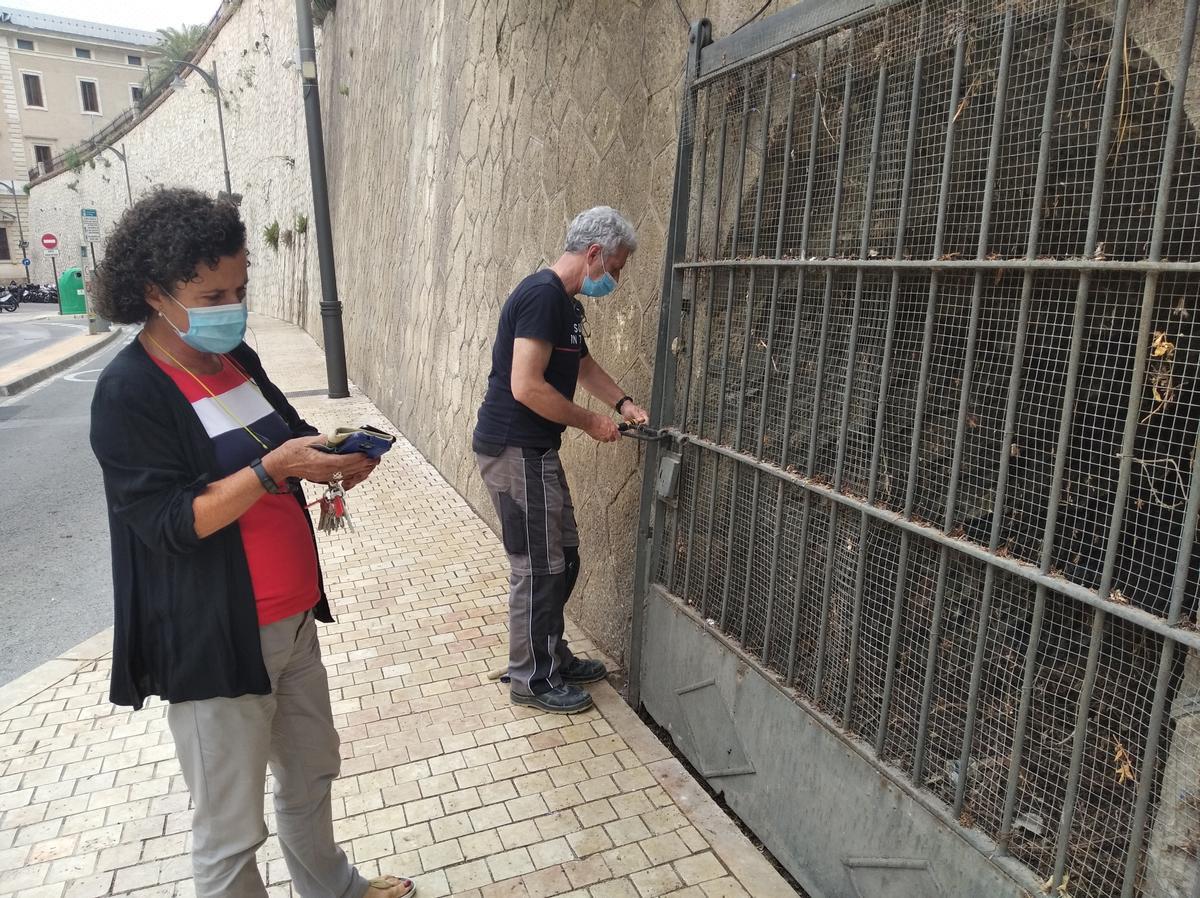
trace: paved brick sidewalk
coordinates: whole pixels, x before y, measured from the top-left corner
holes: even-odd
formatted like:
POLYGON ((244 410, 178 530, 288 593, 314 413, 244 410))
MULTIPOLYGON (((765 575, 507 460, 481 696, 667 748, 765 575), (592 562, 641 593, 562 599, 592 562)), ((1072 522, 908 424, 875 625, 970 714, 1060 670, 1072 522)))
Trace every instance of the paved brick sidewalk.
MULTIPOLYGON (((504 687, 486 677, 506 659, 506 561, 497 539, 422 457, 402 439, 371 481, 351 496, 357 532, 319 538, 329 594, 339 621, 321 632, 345 763, 333 801, 337 834, 364 873, 392 872, 416 878, 421 898, 452 895, 468 898, 615 898, 669 895, 675 898, 782 898, 795 895, 606 683, 593 690, 599 709, 569 719, 511 707, 504 687)), ((0 691, 0 894, 32 898, 92 898, 112 894, 190 898, 190 811, 160 702, 138 712, 114 709, 107 700, 109 634, 103 634, 0 691)), ((335 404, 322 396, 324 362, 310 338, 288 325, 255 317, 252 330, 269 372, 316 426, 387 422, 361 393, 335 404)), ((291 895, 287 871, 274 836, 259 853, 273 897, 291 895)), ((572 642, 585 653, 592 649, 585 639, 572 642)))

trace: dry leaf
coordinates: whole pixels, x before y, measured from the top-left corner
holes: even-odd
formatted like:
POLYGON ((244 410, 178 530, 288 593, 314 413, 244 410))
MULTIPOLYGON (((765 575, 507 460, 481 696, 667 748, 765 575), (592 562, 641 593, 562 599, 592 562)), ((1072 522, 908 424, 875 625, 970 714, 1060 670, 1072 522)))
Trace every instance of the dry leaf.
POLYGON ((1071 898, 1068 891, 1069 875, 1064 874, 1062 883, 1055 889, 1053 886, 1053 878, 1046 880, 1042 885, 1042 891, 1048 894, 1052 893, 1057 895, 1061 898, 1071 898))
POLYGON ((1153 337, 1151 349, 1154 357, 1159 358, 1173 354, 1176 345, 1169 341, 1165 332, 1161 331, 1156 331, 1153 337))
POLYGON ((1114 753, 1114 761, 1116 765, 1116 777, 1119 784, 1128 783, 1132 784, 1136 783, 1136 777, 1133 771, 1132 759, 1128 752, 1120 741, 1114 737, 1116 749, 1114 753))

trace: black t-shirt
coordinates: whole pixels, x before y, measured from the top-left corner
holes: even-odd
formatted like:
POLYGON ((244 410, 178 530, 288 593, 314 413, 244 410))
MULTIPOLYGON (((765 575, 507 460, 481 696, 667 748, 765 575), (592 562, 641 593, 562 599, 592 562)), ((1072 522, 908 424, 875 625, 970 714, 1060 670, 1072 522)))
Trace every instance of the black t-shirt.
POLYGON ((588 352, 582 329, 582 311, 579 303, 567 293, 560 279, 551 269, 544 269, 524 279, 509 296, 501 311, 486 394, 479 411, 475 439, 489 444, 530 448, 558 448, 565 426, 542 417, 513 398, 511 387, 514 339, 531 338, 549 342, 553 348, 544 374, 545 380, 568 400, 573 400, 581 360, 588 352))

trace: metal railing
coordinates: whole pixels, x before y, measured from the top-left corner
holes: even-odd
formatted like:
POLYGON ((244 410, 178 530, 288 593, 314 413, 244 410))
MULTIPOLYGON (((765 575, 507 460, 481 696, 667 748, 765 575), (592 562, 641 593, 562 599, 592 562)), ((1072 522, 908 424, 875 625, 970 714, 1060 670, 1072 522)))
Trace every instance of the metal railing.
POLYGON ((759 660, 766 672, 827 713, 998 848, 1030 866, 1056 895, 1158 897, 1195 881, 1200 732, 1181 724, 1200 691, 1200 637, 1195 628, 1200 562, 1195 546, 1200 477, 1200 349, 1193 298, 1200 287, 1200 138, 1186 103, 1199 0, 1188 0, 1183 22, 1130 17, 1129 0, 1117 0, 1111 19, 1074 0, 914 0, 699 78, 685 132, 695 163, 687 197, 687 244, 676 257, 678 338, 656 368, 669 385, 662 422, 684 456, 679 492, 656 536, 651 580, 759 660))

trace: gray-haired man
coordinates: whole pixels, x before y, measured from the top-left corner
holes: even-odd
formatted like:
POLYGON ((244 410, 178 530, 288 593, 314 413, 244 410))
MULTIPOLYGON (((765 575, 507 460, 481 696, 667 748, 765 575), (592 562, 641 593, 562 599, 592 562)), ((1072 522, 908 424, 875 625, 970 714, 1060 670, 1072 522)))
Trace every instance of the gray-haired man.
POLYGON ((576 713, 592 706, 592 698, 579 685, 601 680, 608 674, 602 662, 574 657, 564 637, 564 608, 579 574, 579 541, 570 494, 557 451, 565 428, 576 427, 601 443, 620 438, 613 417, 589 411, 573 401, 577 383, 630 422, 645 423, 649 418, 589 354, 583 329, 584 314, 576 294, 602 298, 617 288, 623 266, 638 244, 633 227, 616 211, 603 205, 580 213, 568 228, 564 252, 554 264, 525 278, 509 296, 501 312, 487 389, 472 441, 479 467, 501 523, 503 542, 510 561, 510 678, 512 702, 556 713, 576 713))

